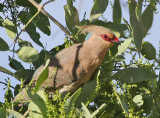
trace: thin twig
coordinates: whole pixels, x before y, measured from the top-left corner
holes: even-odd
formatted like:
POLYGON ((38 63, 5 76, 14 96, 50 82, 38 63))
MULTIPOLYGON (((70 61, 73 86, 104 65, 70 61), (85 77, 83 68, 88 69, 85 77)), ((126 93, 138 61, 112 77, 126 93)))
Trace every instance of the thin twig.
POLYGON ((60 28, 61 28, 63 32, 67 35, 68 35, 68 36, 70 39, 73 38, 68 30, 61 24, 48 13, 43 9, 43 8, 46 3, 44 5, 40 5, 33 0, 29 0, 29 2, 31 2, 38 10, 39 11, 40 11, 46 16, 50 19, 60 28))
POLYGON ((55 0, 50 0, 46 2, 43 4, 43 7, 49 3, 54 1, 55 0))
MULTIPOLYGON (((0 84, 4 84, 4 85, 8 86, 8 83, 3 83, 5 82, 0 81, 0 84)), ((16 88, 10 85, 11 88, 15 89, 16 88)))

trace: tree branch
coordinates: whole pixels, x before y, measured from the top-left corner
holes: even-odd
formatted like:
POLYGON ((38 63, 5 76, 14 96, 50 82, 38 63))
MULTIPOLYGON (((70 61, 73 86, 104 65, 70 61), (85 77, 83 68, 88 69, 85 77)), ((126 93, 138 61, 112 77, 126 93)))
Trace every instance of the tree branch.
POLYGON ((61 24, 48 13, 43 9, 44 5, 45 5, 51 1, 45 3, 42 5, 40 5, 33 0, 29 0, 29 2, 31 2, 38 10, 39 11, 40 11, 46 16, 54 22, 66 35, 68 35, 69 38, 73 38, 72 37, 69 31, 61 24))

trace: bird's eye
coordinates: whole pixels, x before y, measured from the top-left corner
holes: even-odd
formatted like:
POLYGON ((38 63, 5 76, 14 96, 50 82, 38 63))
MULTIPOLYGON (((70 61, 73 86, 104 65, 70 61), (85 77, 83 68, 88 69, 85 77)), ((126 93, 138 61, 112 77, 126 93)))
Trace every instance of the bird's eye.
POLYGON ((110 39, 108 35, 106 34, 102 34, 101 36, 104 40, 109 41, 110 39))
POLYGON ((107 38, 107 35, 104 35, 104 38, 107 38))

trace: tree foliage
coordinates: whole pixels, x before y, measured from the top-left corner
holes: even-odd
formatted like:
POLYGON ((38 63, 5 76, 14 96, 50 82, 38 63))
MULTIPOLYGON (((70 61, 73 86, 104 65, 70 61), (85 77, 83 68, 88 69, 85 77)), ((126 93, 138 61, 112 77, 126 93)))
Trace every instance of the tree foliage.
MULTIPOLYGON (((16 71, 12 72, 7 68, 0 66, 0 71, 12 76, 19 81, 23 81, 35 71, 40 65, 45 64, 45 69, 39 76, 35 90, 31 90, 29 84, 27 87, 26 93, 31 100, 24 103, 20 103, 24 105, 19 108, 19 103, 12 102, 13 98, 22 90, 23 86, 17 85, 12 92, 11 89, 12 87, 9 79, 6 83, 1 82, 0 84, 6 84, 5 102, 0 104, 0 116, 4 118, 9 116, 18 118, 23 117, 38 117, 42 118, 53 117, 81 117, 92 118, 96 117, 105 118, 115 117, 113 118, 134 117, 148 117, 155 118, 160 117, 160 73, 158 73, 160 64, 160 57, 153 45, 149 42, 143 41, 148 34, 148 32, 152 25, 157 6, 160 2, 152 0, 138 0, 137 2, 134 0, 128 0, 129 14, 130 19, 123 18, 122 22, 122 8, 120 0, 94 0, 93 6, 90 12, 90 19, 85 18, 85 12, 84 17, 81 21, 77 9, 74 5, 75 0, 67 0, 67 4, 64 6, 65 14, 65 20, 67 28, 63 26, 51 16, 40 6, 35 6, 43 2, 40 0, 35 0, 35 5, 33 0, 5 0, 0 2, 0 25, 6 32, 9 38, 13 39, 13 46, 9 46, 0 34, 0 51, 10 51, 14 55, 9 55, 9 66, 16 71), (50 56, 55 54, 61 50, 76 43, 84 41, 84 37, 79 34, 79 30, 77 26, 89 25, 91 24, 100 25, 110 29, 115 33, 115 35, 124 40, 120 46, 114 45, 108 52, 103 62, 92 78, 92 80, 79 89, 74 93, 69 93, 62 99, 58 92, 55 93, 51 100, 44 90, 39 90, 41 84, 46 78, 48 74, 48 65, 50 56), (51 33, 50 22, 54 21, 66 34, 64 44, 53 48, 52 50, 45 50, 44 46, 45 44, 39 41, 41 34, 36 30, 38 29, 44 34, 49 36, 51 33), (113 5, 113 22, 108 22, 107 17, 102 14, 107 10, 107 5, 113 5), (39 53, 30 42, 21 37, 22 33, 27 33, 32 41, 43 48, 39 53), (28 69, 23 66, 22 62, 26 62, 31 67, 28 69), (126 61, 126 57, 130 57, 130 61, 126 61), (18 57, 21 61, 21 62, 16 59, 18 57), (38 11, 36 7, 40 8, 38 11)), ((55 1, 54 0, 42 4, 45 5, 55 1)))

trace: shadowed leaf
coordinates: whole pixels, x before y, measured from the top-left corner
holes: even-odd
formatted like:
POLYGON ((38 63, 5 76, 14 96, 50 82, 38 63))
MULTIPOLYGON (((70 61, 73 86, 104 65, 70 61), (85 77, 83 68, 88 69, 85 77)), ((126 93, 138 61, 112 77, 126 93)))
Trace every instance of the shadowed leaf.
POLYGON ((135 83, 143 81, 146 81, 157 78, 157 75, 152 74, 152 73, 147 70, 145 70, 141 68, 128 68, 126 69, 120 70, 116 73, 115 73, 113 77, 114 77, 114 79, 121 81, 125 83, 135 83))
POLYGON ((96 21, 103 13, 106 9, 108 5, 108 0, 95 0, 95 1, 90 13, 90 22, 92 23, 96 21))
POLYGON ((113 13, 113 22, 118 24, 121 23, 122 12, 121 11, 120 1, 118 0, 114 0, 113 13))
POLYGON ((5 51, 9 50, 9 47, 7 43, 1 38, 0 39, 0 51, 5 51))

